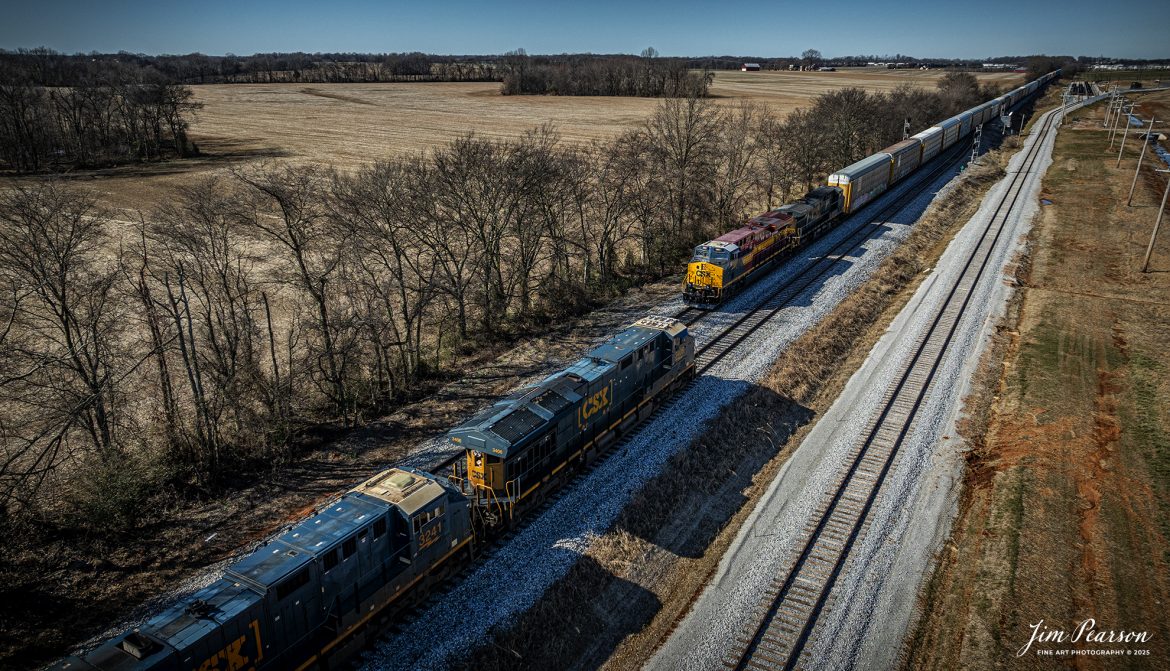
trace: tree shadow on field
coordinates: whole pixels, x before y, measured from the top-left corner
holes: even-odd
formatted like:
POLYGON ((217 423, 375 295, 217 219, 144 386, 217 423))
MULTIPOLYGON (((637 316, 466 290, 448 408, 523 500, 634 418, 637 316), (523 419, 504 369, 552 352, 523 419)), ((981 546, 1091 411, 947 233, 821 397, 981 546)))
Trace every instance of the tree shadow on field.
POLYGON ((33 179, 46 177, 75 182, 114 179, 138 179, 182 175, 220 168, 258 159, 284 158, 294 155, 282 148, 257 145, 255 141, 214 138, 204 138, 198 142, 199 154, 182 158, 171 158, 156 161, 128 162, 124 164, 100 168, 71 169, 60 173, 9 175, 16 179, 33 179))

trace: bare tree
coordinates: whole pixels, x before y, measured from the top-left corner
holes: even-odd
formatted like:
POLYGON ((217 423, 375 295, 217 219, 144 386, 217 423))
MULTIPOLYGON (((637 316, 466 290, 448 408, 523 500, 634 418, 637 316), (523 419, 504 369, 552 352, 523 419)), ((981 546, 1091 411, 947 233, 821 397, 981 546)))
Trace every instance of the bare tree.
POLYGON ((827 93, 818 97, 812 109, 813 114, 820 129, 818 140, 824 144, 827 162, 835 169, 846 166, 881 148, 880 108, 875 98, 862 89, 853 87, 827 93))
POLYGON ((652 154, 650 168, 657 177, 657 185, 660 189, 659 199, 667 216, 660 237, 655 230, 651 239, 652 261, 662 268, 682 249, 689 249, 699 234, 709 198, 716 142, 720 125, 720 114, 711 102, 703 98, 691 97, 683 99, 673 98, 665 99, 643 128, 652 154))
POLYGON ((339 267, 341 247, 326 215, 327 174, 314 166, 261 166, 248 171, 238 170, 233 172, 236 178, 251 189, 259 207, 241 213, 241 222, 257 237, 270 243, 285 254, 285 278, 311 302, 314 316, 313 327, 320 341, 310 343, 321 387, 337 414, 346 422, 350 421, 351 403, 346 384, 346 373, 338 346, 339 326, 330 312, 334 293, 330 281, 339 267))
POLYGON ((407 160, 379 161, 353 175, 334 175, 332 211, 351 244, 345 245, 351 256, 350 261, 359 271, 356 277, 370 297, 365 325, 373 346, 378 394, 383 403, 395 394, 395 386, 409 388, 417 381, 423 366, 423 329, 436 292, 436 282, 440 266, 427 246, 420 242, 417 221, 428 214, 426 202, 429 196, 418 182, 414 162, 407 160))
POLYGON ((804 65, 810 67, 817 65, 822 59, 822 55, 820 51, 816 49, 808 49, 801 53, 801 60, 804 65))
POLYGON ((113 287, 116 274, 103 259, 103 217, 91 196, 68 190, 55 182, 29 187, 19 186, 0 196, 0 281, 5 289, 6 376, 0 383, 6 415, 0 424, 0 438, 4 451, 0 467, 3 503, 9 504, 13 498, 26 502, 55 467, 69 457, 88 454, 109 461, 120 452, 118 375, 121 313, 113 287))
POLYGON ((176 189, 175 199, 155 212, 142 250, 137 291, 150 324, 159 313, 167 316, 165 334, 153 335, 160 370, 169 369, 168 356, 177 349, 192 409, 180 416, 193 418, 190 437, 185 429, 175 439, 187 455, 185 461, 201 484, 214 477, 229 461, 238 461, 246 449, 267 445, 266 429, 281 402, 266 397, 266 391, 272 389, 262 371, 260 293, 254 286, 255 260, 249 256, 237 222, 240 210, 231 185, 213 177, 176 189), (163 339, 175 343, 171 347, 162 346, 163 339))
POLYGON ((741 102, 726 113, 720 123, 715 145, 714 178, 712 184, 712 206, 715 216, 712 222, 719 231, 709 231, 715 235, 743 221, 749 207, 752 187, 760 171, 758 164, 761 147, 759 142, 761 110, 749 102, 741 102))

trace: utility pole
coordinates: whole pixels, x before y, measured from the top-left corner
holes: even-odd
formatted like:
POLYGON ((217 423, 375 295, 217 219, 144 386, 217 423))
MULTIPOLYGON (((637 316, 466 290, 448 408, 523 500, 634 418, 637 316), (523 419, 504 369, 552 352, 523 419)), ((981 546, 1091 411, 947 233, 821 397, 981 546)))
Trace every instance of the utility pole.
POLYGON ((1127 207, 1132 207, 1132 200, 1136 187, 1136 183, 1148 144, 1150 143, 1150 135, 1153 135, 1154 131, 1155 118, 1151 117, 1149 128, 1147 132, 1147 136, 1143 142, 1142 148, 1133 180, 1131 184, 1131 188, 1127 202, 1127 207))
MULTIPOLYGON (((1170 180, 1168 180, 1154 228, 1151 235, 1151 239, 1147 248, 1143 265, 1142 272, 1147 273, 1152 252, 1154 245, 1163 217, 1168 195, 1170 195, 1170 180)), ((1170 169, 1162 170, 1160 169, 1155 172, 1162 173, 1170 173, 1170 169)))
POLYGON ((1115 117, 1115 122, 1110 135, 1110 139, 1109 150, 1111 150, 1115 140, 1115 136, 1117 128, 1120 124, 1120 121, 1123 116, 1126 117, 1126 125, 1128 130, 1129 120, 1128 115, 1131 110, 1132 112, 1133 105, 1130 105, 1127 110, 1122 104, 1119 108, 1118 114, 1115 117))
MULTIPOLYGON (((1116 167, 1120 167, 1121 160, 1124 149, 1124 144, 1127 138, 1129 128, 1131 124, 1131 121, 1127 113, 1126 119, 1125 130, 1123 134, 1122 140, 1120 144, 1116 167)), ((1131 106, 1131 112, 1132 110, 1134 106, 1131 106)))
POLYGON ((1113 107, 1115 103, 1115 94, 1111 87, 1109 94, 1109 100, 1104 117, 1103 124, 1103 128, 1108 128, 1112 113, 1113 107))

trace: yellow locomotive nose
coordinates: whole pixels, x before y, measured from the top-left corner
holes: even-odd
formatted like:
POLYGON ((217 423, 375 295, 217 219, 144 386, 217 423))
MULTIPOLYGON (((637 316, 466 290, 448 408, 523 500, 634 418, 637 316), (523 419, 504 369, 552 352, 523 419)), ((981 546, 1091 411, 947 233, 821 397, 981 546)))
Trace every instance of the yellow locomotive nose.
POLYGON ((686 279, 687 284, 697 289, 718 289, 722 287, 722 279, 723 269, 717 265, 705 262, 694 262, 689 264, 686 279))
POLYGON ((701 261, 689 263, 683 289, 684 300, 689 305, 701 307, 712 306, 720 302, 723 286, 723 268, 715 264, 701 261))

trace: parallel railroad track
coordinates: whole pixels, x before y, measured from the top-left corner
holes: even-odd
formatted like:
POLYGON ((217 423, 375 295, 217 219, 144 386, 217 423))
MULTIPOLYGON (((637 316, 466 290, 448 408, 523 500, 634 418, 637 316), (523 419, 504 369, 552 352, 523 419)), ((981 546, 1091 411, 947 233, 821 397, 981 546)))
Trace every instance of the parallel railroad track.
POLYGON ((809 660, 804 655, 806 645, 851 550, 862 531, 883 482, 915 420, 918 411, 975 290, 984 275, 1007 222, 1040 155, 1044 135, 1049 130, 1054 115, 1048 113, 1019 170, 1011 174, 1010 183, 942 305, 893 386, 884 395, 881 409, 868 425, 859 444, 851 451, 848 463, 814 519, 805 527, 805 537, 784 575, 773 581, 744 636, 738 639, 723 661, 728 669, 792 669, 809 660))

